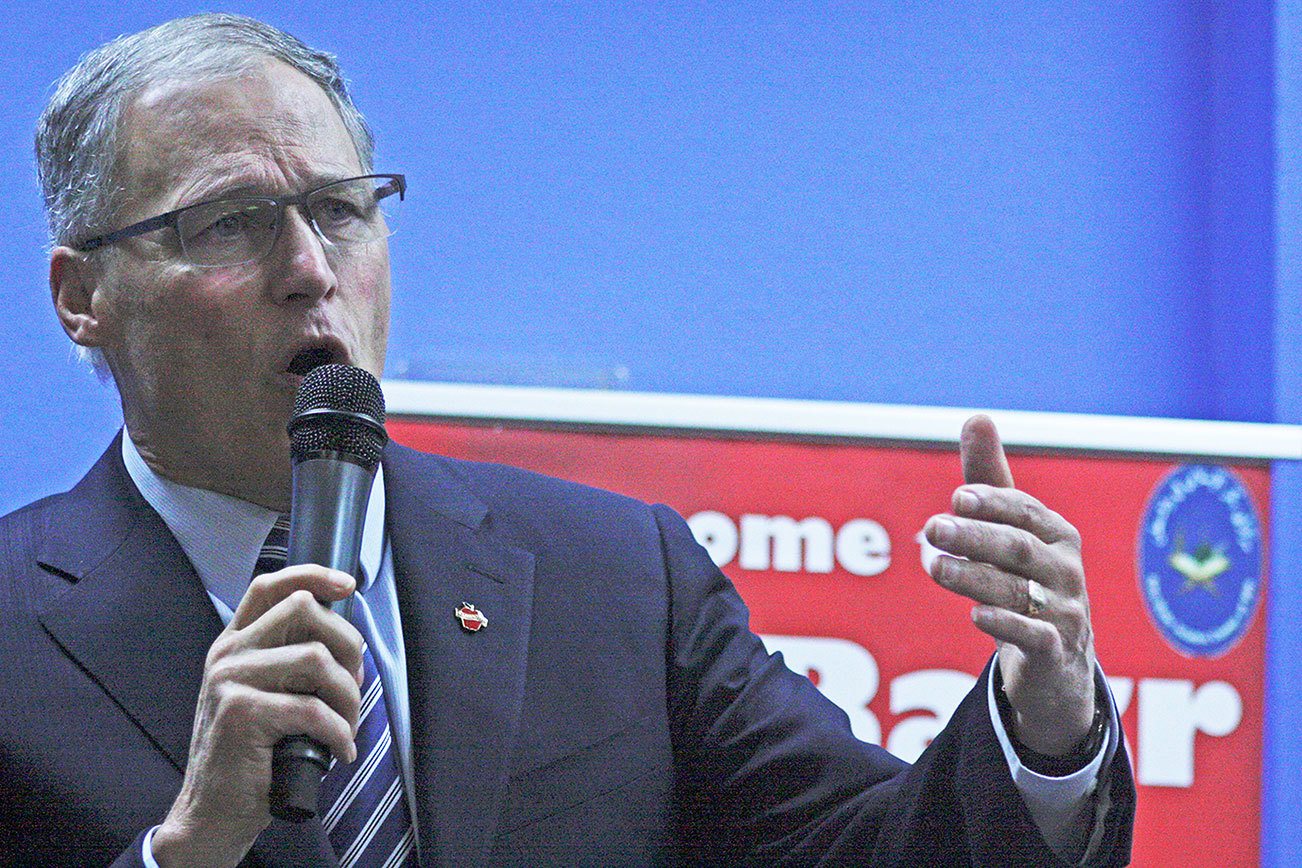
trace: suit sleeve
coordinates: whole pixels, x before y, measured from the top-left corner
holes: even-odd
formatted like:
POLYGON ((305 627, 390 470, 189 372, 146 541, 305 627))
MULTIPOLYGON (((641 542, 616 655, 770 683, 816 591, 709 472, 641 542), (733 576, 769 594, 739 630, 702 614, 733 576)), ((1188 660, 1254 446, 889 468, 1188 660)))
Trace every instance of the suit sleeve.
MULTIPOLYGON (((748 627, 748 611, 733 587, 697 544, 685 522, 667 507, 655 507, 668 580, 671 612, 667 656, 675 772, 687 858, 704 852, 728 860, 755 860, 804 864, 849 862, 877 865, 1064 865, 1046 845, 1014 784, 988 713, 983 676, 924 754, 912 766, 852 736, 847 717, 806 679, 788 670, 779 654, 770 655, 748 627)), ((1090 865, 1122 865, 1128 863, 1135 794, 1124 750, 1116 750, 1101 773, 1101 810, 1090 865)))

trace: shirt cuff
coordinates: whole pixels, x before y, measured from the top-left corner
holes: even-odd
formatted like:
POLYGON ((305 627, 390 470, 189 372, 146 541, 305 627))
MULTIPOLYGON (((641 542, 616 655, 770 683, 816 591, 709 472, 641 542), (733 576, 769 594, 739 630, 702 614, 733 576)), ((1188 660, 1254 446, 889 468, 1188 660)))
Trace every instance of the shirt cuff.
MULTIPOLYGON (((1092 798, 1097 788, 1099 776, 1110 739, 1103 739, 1098 751, 1089 764, 1078 771, 1063 777, 1050 777, 1036 773, 1023 765, 1017 755, 997 709, 993 686, 993 677, 986 677, 988 709, 994 729, 1015 785, 1048 846, 1061 858, 1074 863, 1082 855, 1088 840, 1093 817, 1092 798)), ((1115 713, 1109 712, 1108 726, 1115 726, 1115 713)), ((992 675, 999 659, 997 653, 989 671, 992 675)), ((1099 670, 1096 682, 1105 683, 1099 670)))
POLYGON ((142 849, 142 858, 146 868, 160 868, 154 857, 152 851, 152 838, 154 834, 160 827, 156 825, 149 830, 143 838, 142 849))

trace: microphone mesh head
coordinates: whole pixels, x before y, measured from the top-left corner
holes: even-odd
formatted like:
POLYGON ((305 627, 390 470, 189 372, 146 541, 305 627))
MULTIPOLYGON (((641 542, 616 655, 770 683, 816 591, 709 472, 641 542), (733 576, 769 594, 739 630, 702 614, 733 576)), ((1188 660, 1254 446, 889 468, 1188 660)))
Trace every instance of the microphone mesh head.
POLYGON ((291 457, 296 462, 314 453, 325 452, 345 453, 368 468, 378 463, 387 436, 384 431, 385 411, 384 399, 379 384, 369 372, 353 366, 338 364, 325 364, 308 371, 300 386, 289 426, 291 438, 291 457))

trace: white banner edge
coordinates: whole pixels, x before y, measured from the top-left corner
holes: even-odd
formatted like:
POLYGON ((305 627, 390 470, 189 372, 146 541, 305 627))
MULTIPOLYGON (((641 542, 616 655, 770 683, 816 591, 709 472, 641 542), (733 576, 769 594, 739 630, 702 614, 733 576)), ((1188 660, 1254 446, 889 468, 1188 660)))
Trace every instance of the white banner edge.
POLYGON ((998 426, 1005 444, 1011 447, 1170 456, 1194 456, 1256 460, 1302 460, 1302 426, 1278 424, 989 409, 820 401, 810 400, 449 383, 384 379, 383 385, 389 415, 471 420, 655 429, 949 444, 957 443, 962 423, 974 413, 987 413, 998 426))

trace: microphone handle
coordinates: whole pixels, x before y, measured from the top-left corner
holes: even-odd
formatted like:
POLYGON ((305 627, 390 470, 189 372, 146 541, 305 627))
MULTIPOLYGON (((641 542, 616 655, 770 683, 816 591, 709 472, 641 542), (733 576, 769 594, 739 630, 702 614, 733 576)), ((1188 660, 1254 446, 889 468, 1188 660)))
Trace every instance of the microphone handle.
MULTIPOLYGON (((311 563, 342 571, 357 577, 365 517, 375 470, 374 466, 366 467, 345 454, 336 453, 328 457, 310 457, 296 462, 293 468, 293 487, 287 565, 311 563)), ((270 812, 273 817, 299 823, 317 815, 320 783, 331 763, 331 753, 327 747, 304 735, 284 737, 273 749, 272 780, 269 792, 270 812)), ((346 618, 350 617, 353 599, 352 595, 333 604, 331 608, 346 618)))

